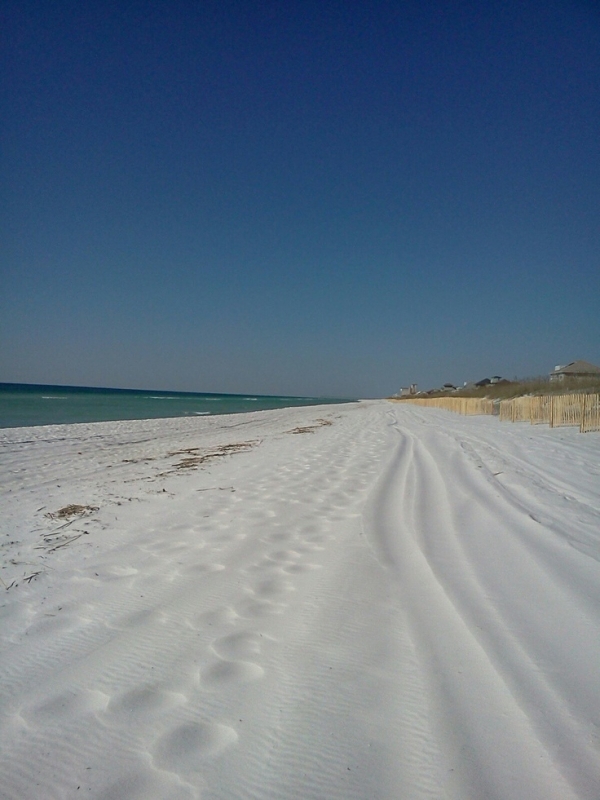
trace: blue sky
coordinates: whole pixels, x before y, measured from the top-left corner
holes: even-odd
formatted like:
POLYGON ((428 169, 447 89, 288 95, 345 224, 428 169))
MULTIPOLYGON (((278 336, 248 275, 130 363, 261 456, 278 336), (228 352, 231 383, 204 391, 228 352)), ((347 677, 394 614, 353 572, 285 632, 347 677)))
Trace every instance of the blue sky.
POLYGON ((389 394, 414 381, 424 388, 499 374, 508 377, 537 375, 579 357, 600 364, 600 12, 593 2, 427 2, 143 1, 113 2, 5 0, 0 11, 2 256, 0 278, 0 381, 8 381, 220 392, 374 397, 389 394))

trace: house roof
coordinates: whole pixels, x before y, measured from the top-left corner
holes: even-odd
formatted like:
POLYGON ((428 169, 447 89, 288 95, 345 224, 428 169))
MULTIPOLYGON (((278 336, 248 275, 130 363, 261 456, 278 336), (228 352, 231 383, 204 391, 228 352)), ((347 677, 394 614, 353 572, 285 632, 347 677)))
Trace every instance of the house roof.
POLYGON ((551 374, 563 374, 567 375, 586 374, 600 374, 600 367, 583 360, 578 360, 554 369, 551 374))

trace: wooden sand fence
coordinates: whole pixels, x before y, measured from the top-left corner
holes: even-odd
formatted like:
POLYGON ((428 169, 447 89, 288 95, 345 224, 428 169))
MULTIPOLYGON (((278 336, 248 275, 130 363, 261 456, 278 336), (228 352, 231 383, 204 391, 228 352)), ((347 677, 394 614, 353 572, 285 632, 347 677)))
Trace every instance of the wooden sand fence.
POLYGON ((551 396, 550 417, 550 427, 573 426, 581 426, 583 405, 585 394, 573 394, 571 395, 563 395, 551 396))
POLYGON ((530 418, 531 424, 550 424, 551 406, 551 396, 545 395, 547 396, 532 396, 530 399, 530 418))
POLYGON ((514 422, 530 420, 531 406, 531 397, 525 396, 506 401, 500 401, 500 417, 501 421, 509 421, 514 422))
POLYGON ((487 399, 475 398, 453 398, 449 397, 427 398, 415 398, 398 399, 398 402, 405 402, 417 405, 429 407, 439 408, 464 415, 472 415, 493 414, 493 401, 487 399))
POLYGON ((573 393, 575 394, 532 396, 520 397, 500 402, 500 420, 513 422, 528 421, 532 424, 546 423, 552 427, 579 426, 581 432, 586 432, 600 430, 600 394, 573 393))
POLYGON ((600 394, 585 394, 584 398, 580 430, 581 432, 600 431, 600 394))
MULTIPOLYGON (((526 396, 499 401, 499 417, 501 421, 517 422, 522 421, 534 424, 548 424, 552 427, 571 426, 579 426, 581 432, 600 431, 600 394, 576 393, 560 395, 526 396)), ((490 415, 494 413, 494 402, 488 399, 452 397, 411 397, 394 399, 398 402, 404 402, 426 407, 440 408, 464 415, 490 415)))

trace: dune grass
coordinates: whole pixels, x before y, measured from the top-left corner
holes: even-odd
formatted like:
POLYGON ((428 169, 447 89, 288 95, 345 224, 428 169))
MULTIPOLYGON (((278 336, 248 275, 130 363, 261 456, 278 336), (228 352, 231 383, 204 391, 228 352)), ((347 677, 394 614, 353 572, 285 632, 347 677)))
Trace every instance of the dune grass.
MULTIPOLYGON (((570 378, 560 381, 550 381, 548 377, 533 377, 479 387, 473 387, 447 391, 438 391, 426 396, 433 397, 447 397, 486 398, 494 400, 504 400, 526 395, 534 395, 567 394, 576 392, 591 393, 600 393, 600 375, 587 378, 570 378)), ((398 399, 411 399, 407 397, 398 399)))

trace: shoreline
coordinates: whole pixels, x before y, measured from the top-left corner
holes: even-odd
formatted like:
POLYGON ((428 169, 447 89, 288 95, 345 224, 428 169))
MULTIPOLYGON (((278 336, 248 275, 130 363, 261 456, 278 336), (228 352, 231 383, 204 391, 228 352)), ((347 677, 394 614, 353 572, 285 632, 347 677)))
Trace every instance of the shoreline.
POLYGON ((240 395, 207 393, 159 392, 155 390, 136 390, 78 387, 8 384, 0 384, 0 429, 16 427, 36 427, 42 425, 87 423, 104 421, 109 422, 144 419, 169 419, 238 413, 247 413, 257 410, 270 410, 354 402, 354 399, 256 395, 240 395))

